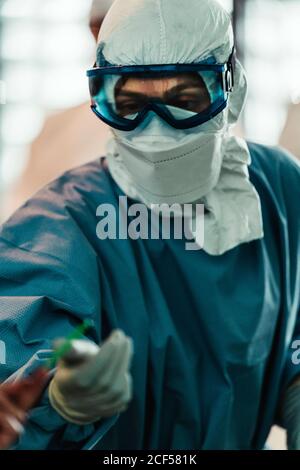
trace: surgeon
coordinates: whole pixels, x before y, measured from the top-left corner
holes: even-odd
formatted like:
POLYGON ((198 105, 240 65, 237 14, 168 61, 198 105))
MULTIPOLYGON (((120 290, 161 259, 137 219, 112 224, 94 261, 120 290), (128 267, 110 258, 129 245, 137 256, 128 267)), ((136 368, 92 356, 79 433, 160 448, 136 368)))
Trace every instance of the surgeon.
MULTIPOLYGON (((300 448, 300 364, 298 350, 300 342, 300 167, 294 158, 277 149, 246 142, 233 136, 231 132, 240 115, 246 98, 247 84, 245 72, 235 56, 233 34, 229 16, 215 0, 189 0, 186 9, 180 0, 115 0, 100 30, 96 64, 88 73, 93 112, 111 128, 112 136, 106 156, 67 173, 36 194, 1 228, 0 243, 1 340, 6 344, 6 363, 0 368, 2 380, 14 381, 36 370, 51 352, 53 339, 66 335, 85 319, 94 325, 85 338, 101 346, 94 355, 76 365, 60 360, 39 400, 30 413, 23 434, 13 443, 13 449, 249 449, 263 449, 272 425, 278 423, 287 428, 289 449, 300 448), (137 203, 143 204, 150 215, 155 204, 204 206, 204 244, 192 211, 190 218, 193 237, 198 250, 186 250, 186 238, 98 237, 99 207, 115 207, 118 225, 125 225, 118 199, 127 196, 130 209, 137 203)), ((174 223, 179 214, 174 214, 169 222, 174 223)))

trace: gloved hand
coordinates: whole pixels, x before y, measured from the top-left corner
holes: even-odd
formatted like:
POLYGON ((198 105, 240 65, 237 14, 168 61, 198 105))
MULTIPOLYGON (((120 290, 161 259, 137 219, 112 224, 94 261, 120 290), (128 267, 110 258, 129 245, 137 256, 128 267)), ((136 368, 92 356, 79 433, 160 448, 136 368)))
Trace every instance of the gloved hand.
POLYGON ((283 424, 287 431, 287 440, 288 450, 300 450, 300 379, 299 379, 291 385, 287 390, 284 396, 281 413, 282 417, 283 424))
POLYGON ((132 381, 129 371, 133 351, 132 340, 120 330, 115 330, 102 345, 97 352, 89 356, 82 362, 78 364, 63 360, 58 363, 58 368, 49 386, 49 395, 50 403, 57 412, 69 422, 81 425, 89 424, 97 421, 103 417, 109 417, 126 409, 132 395, 132 381))

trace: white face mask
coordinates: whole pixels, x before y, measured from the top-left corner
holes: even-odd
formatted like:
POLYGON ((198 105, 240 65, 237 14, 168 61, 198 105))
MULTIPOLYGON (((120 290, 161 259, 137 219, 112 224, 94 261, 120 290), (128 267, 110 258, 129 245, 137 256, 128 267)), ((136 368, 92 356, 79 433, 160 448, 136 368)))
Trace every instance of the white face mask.
MULTIPOLYGON (((181 130, 173 128, 159 117, 153 113, 146 124, 130 132, 112 130, 116 140, 115 153, 122 156, 123 168, 131 178, 142 198, 148 205, 160 203, 187 203, 196 201, 209 192, 216 185, 219 178, 222 162, 221 146, 225 126, 221 115, 206 124, 193 129, 181 130)), ((182 119, 191 117, 194 113, 174 107, 172 113, 176 112, 177 118, 182 119)), ((108 164, 112 164, 111 157, 108 164)))

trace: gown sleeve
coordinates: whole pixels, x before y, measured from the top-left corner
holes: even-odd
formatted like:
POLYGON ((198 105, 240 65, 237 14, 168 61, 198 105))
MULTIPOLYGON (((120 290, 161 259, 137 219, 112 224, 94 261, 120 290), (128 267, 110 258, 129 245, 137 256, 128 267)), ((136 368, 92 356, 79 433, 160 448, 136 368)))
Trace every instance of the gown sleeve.
POLYGON ((284 202, 286 217, 286 232, 285 243, 286 247, 285 254, 285 280, 287 287, 286 292, 289 309, 289 316, 287 324, 286 336, 287 352, 282 380, 284 390, 296 377, 300 376, 300 162, 290 155, 284 153, 283 158, 288 160, 288 165, 280 165, 281 191, 281 197, 284 202))
MULTIPOLYGON (((82 228, 82 211, 79 200, 76 205, 77 213, 56 192, 48 188, 44 190, 19 210, 0 230, 0 335, 1 345, 0 382, 7 380, 15 380, 31 372, 49 357, 53 338, 66 336, 85 319, 89 319, 94 326, 89 333, 89 338, 96 342, 101 341, 101 290, 97 257, 82 228)), ((91 448, 117 420, 116 416, 91 425, 79 426, 67 422, 50 406, 47 388, 38 403, 30 413, 25 432, 13 448, 18 449, 76 449, 91 448)), ((67 191, 73 191, 71 200, 76 200, 77 194, 71 186, 67 191)), ((86 223, 85 230, 93 228, 86 223)))

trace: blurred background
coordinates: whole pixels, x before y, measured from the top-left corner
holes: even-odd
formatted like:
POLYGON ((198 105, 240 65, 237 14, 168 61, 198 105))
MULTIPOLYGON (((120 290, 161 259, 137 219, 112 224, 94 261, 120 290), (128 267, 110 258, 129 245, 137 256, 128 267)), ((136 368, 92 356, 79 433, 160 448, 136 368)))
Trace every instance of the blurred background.
MULTIPOLYGON (((42 186, 65 170, 95 158, 104 153, 108 130, 90 112, 88 104, 89 97, 85 70, 94 64, 95 40, 91 32, 97 35, 102 19, 113 0, 0 0, 0 221, 4 220, 24 201, 42 186)), ((239 56, 247 71, 249 80, 249 94, 246 108, 237 131, 250 140, 272 145, 281 144, 300 158, 300 134, 299 130, 300 106, 300 0, 219 0, 233 17, 239 56)))
MULTIPOLYGON (((104 15, 112 1, 105 0, 0 0, 0 222, 4 221, 20 205, 42 186, 68 169, 105 154, 105 144, 109 134, 105 126, 93 116, 89 108, 89 96, 85 71, 94 64, 95 40, 104 15)), ((300 158, 300 0, 219 0, 232 15, 236 34, 238 55, 247 70, 249 81, 249 94, 246 107, 237 131, 250 140, 272 145, 282 145, 300 158)), ((282 430, 275 429, 270 439, 271 446, 276 449, 285 448, 285 437, 282 430)))

